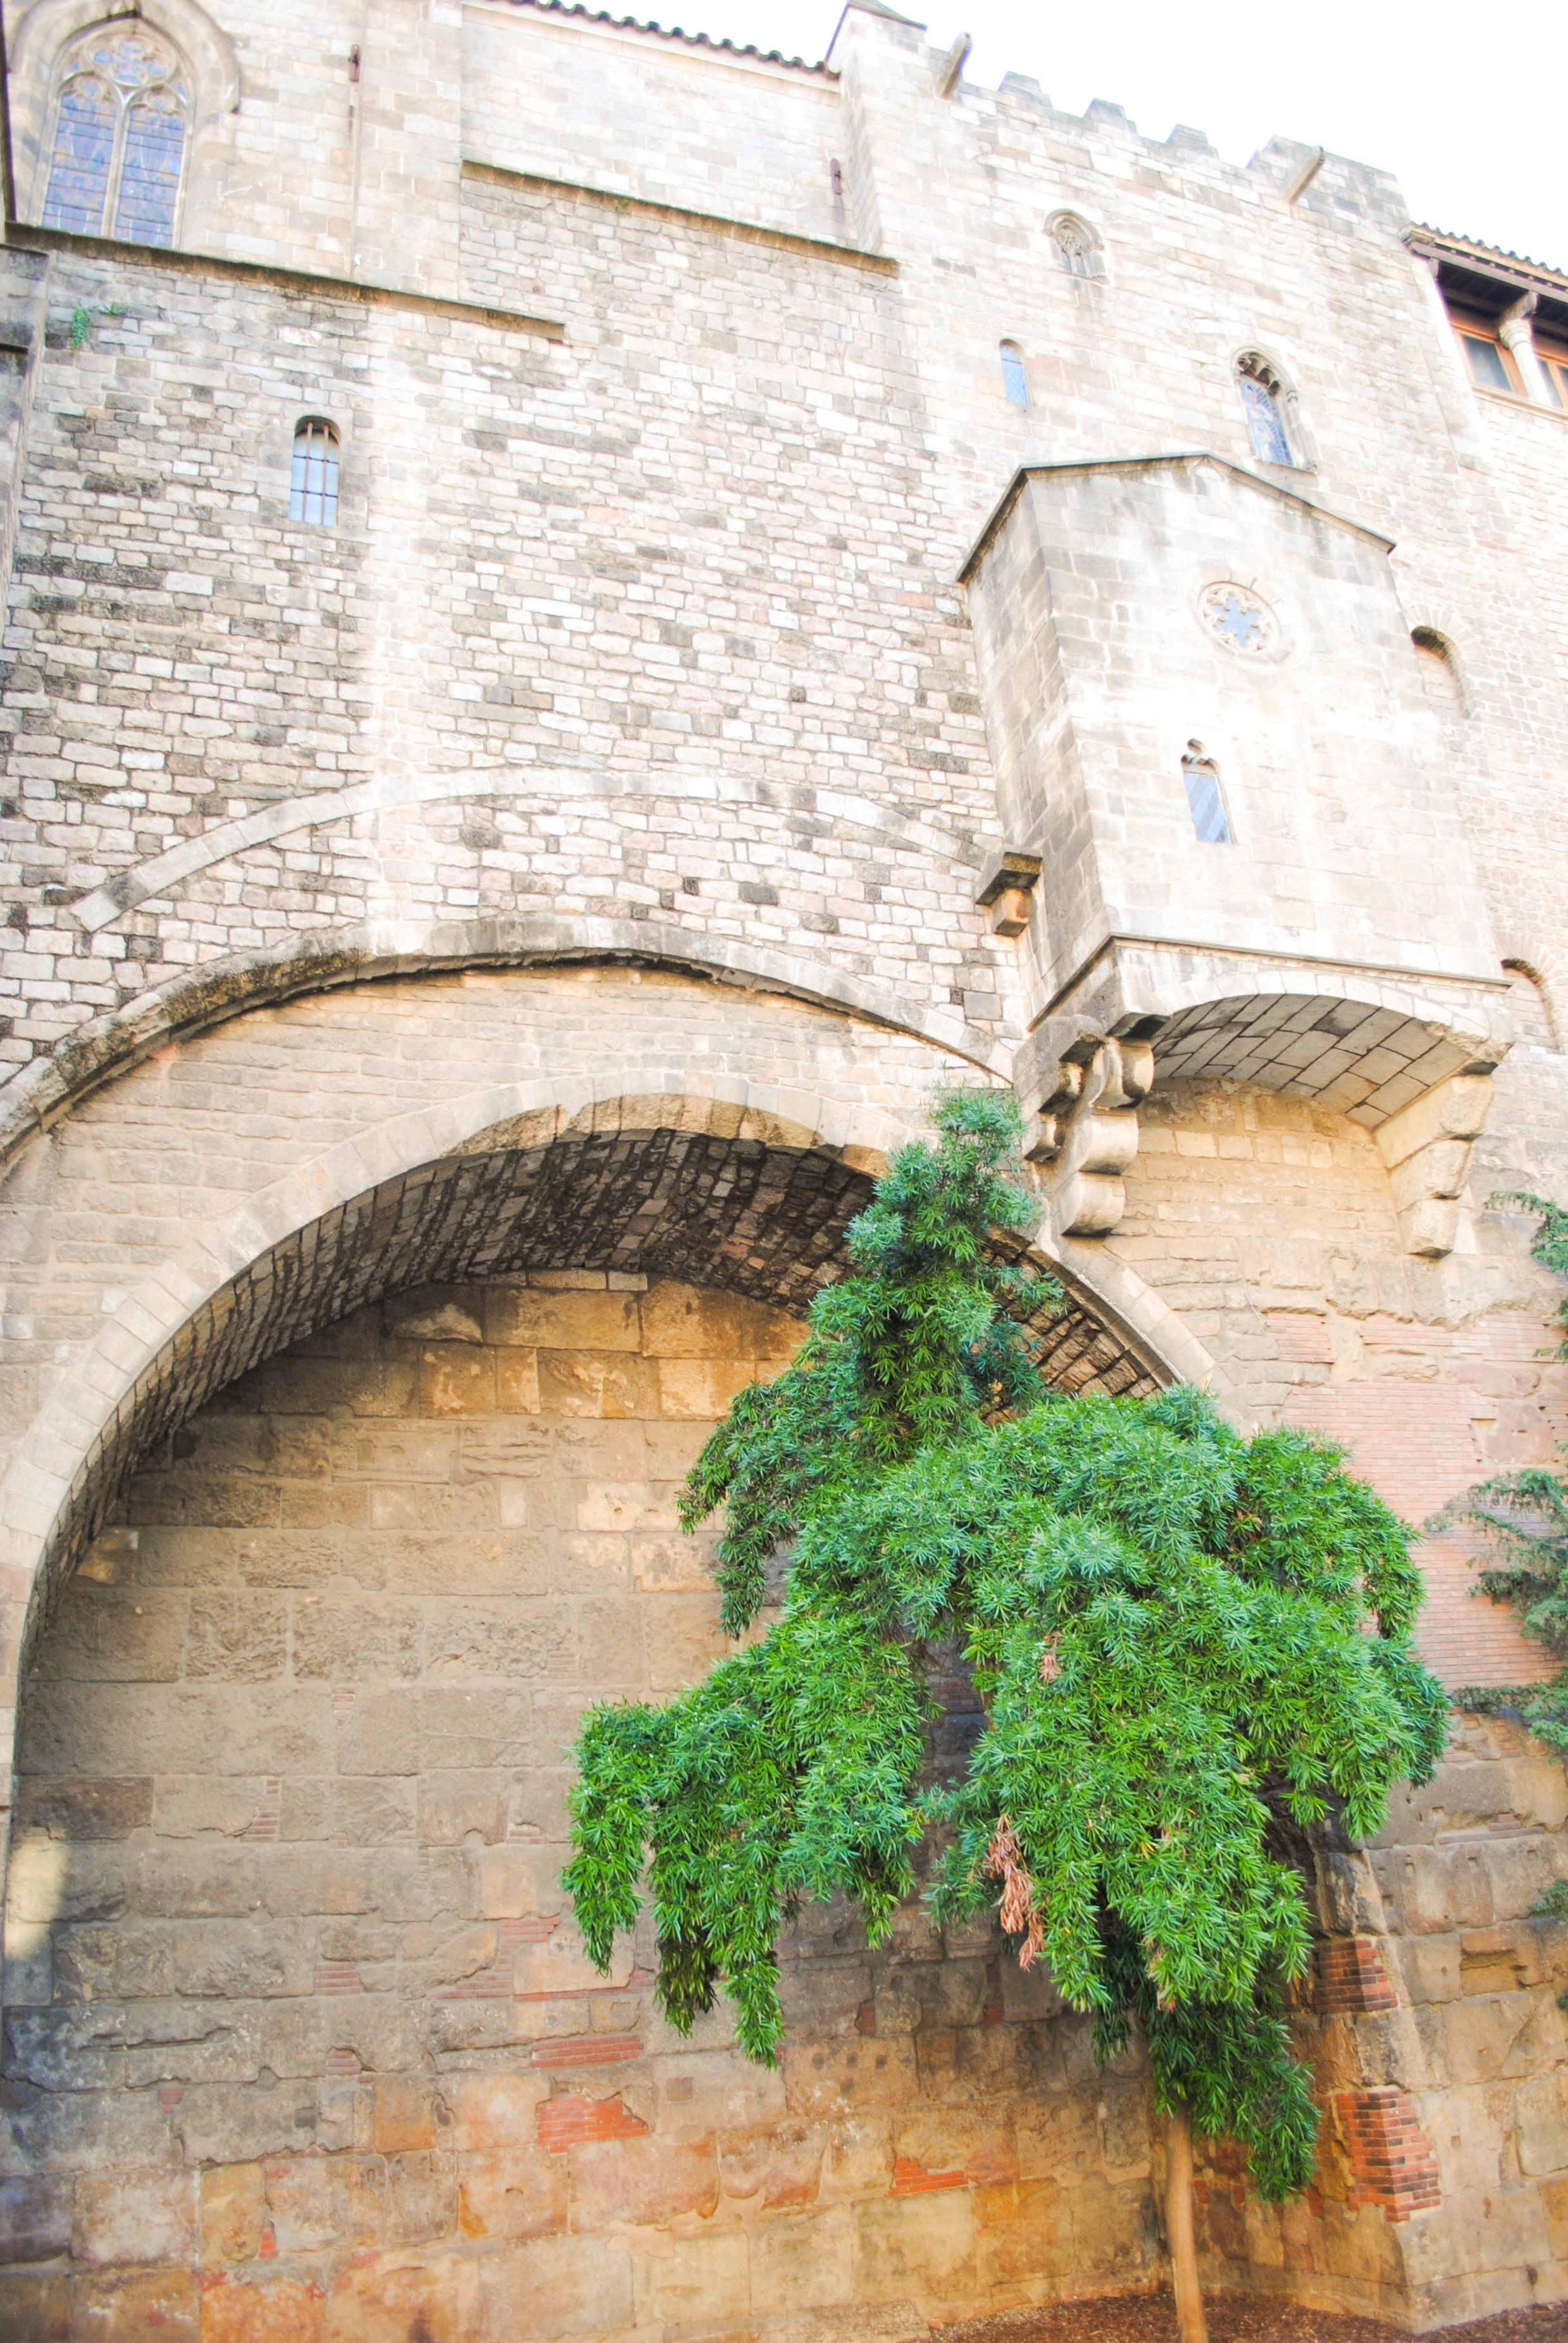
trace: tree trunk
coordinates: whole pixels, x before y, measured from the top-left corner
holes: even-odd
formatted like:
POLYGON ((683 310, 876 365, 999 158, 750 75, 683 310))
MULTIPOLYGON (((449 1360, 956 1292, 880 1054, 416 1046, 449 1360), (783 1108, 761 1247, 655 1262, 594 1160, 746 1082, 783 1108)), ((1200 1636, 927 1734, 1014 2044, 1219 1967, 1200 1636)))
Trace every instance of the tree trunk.
POLYGON ((1194 2238, 1192 2126, 1190 2109, 1183 2106, 1168 2118, 1166 2140, 1166 2226, 1180 2343, 1208 2343, 1194 2238))

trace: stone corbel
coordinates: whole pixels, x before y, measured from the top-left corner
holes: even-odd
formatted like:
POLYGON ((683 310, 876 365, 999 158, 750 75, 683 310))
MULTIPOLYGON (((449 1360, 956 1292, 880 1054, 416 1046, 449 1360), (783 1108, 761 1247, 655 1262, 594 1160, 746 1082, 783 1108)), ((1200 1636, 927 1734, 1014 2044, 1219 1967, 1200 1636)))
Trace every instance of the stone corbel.
POLYGON ((1537 308, 1537 295, 1532 290, 1521 296, 1498 320, 1499 337, 1513 357, 1526 397, 1536 405, 1555 407, 1556 401, 1553 398, 1533 343, 1532 319, 1537 308))
POLYGON ((1493 1088, 1488 1074, 1456 1074, 1382 1123, 1372 1135, 1387 1170, 1406 1252, 1428 1258, 1442 1258, 1454 1248, 1475 1139, 1483 1128, 1493 1088))
POLYGON ((1153 1053, 1148 1043, 1089 1033, 1070 1046, 1057 1065, 1055 1083, 1031 1126, 1027 1150, 1030 1161, 1045 1166, 1053 1224, 1060 1236, 1103 1235, 1117 1227, 1125 1208, 1124 1174, 1138 1148, 1137 1109, 1154 1081, 1153 1053))
POLYGON ((988 865, 976 898, 977 905, 990 910, 991 931, 1012 939, 1027 932, 1032 911, 1032 894, 1041 874, 1041 857, 1014 850, 1002 850, 988 865))

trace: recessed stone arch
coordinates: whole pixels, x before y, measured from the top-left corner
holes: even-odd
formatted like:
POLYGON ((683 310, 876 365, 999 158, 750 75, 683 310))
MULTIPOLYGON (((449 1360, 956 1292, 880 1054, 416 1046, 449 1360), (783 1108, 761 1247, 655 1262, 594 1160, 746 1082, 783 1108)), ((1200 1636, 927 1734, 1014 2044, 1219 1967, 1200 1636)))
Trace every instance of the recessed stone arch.
MULTIPOLYGON (((256 1361, 367 1301, 417 1282, 502 1273, 536 1262, 685 1275, 798 1311, 839 1266, 839 1241, 890 1149, 920 1127, 932 1084, 977 1076, 956 1053, 775 992, 709 986, 672 971, 602 961, 535 969, 481 969, 303 995, 164 1047, 34 1133, 5 1175, 15 1393, 35 1384, 36 1404, 17 1404, 0 1510, 14 1649, 36 1628, 35 1589, 58 1584, 140 1453, 256 1361), (94 1232, 129 1209, 119 1240, 106 1252, 94 1232)), ((1062 1259, 1074 1305, 1040 1334, 1043 1371, 1060 1388, 1146 1389, 1176 1374, 1216 1382, 1207 1355, 1135 1277, 1062 1259)))
MULTIPOLYGON (((799 1314, 844 1266, 843 1232, 867 1202, 887 1151, 864 1139, 899 1140, 905 1132, 862 1124, 860 1144, 791 1118, 814 1102, 761 1089, 743 1101, 669 1091, 528 1106, 466 1137, 440 1157, 408 1165, 280 1233, 172 1323, 120 1388, 73 1469, 44 1540, 24 1647, 33 1645, 53 1594, 101 1525, 139 1459, 235 1380, 302 1339, 407 1288, 466 1283, 532 1271, 591 1271, 716 1287, 799 1314)), ((1147 1393, 1161 1380, 1145 1345, 1081 1290, 1060 1317, 1043 1312, 1032 1322, 1043 1380, 1053 1389, 1147 1393)), ((47 1489, 42 1456, 61 1447, 118 1348, 106 1341, 57 1400, 10 1490, 7 1514, 19 1531, 47 1489)), ((192 1257, 183 1276, 160 1277, 170 1313, 200 1276, 192 1257)), ((244 1215, 254 1228, 270 1225, 290 1207, 282 1194, 260 1201, 244 1215)), ((125 1324, 152 1322, 156 1298, 145 1291, 131 1300, 125 1324)), ((819 1110, 815 1121, 844 1130, 843 1119, 819 1110)), ((204 1245, 209 1260, 227 1246, 204 1245)))
POLYGON ((658 922, 599 919, 521 918, 383 922, 307 932, 275 949, 209 961, 77 1028, 48 1057, 33 1060, 0 1090, 0 1160, 104 1082, 175 1041, 204 1031, 247 1011, 298 997, 391 978, 469 969, 505 970, 597 961, 662 968, 741 987, 779 992, 911 1034, 998 1076, 1010 1072, 1012 1051, 1005 1039, 887 984, 852 973, 809 953, 774 951, 740 940, 658 922))

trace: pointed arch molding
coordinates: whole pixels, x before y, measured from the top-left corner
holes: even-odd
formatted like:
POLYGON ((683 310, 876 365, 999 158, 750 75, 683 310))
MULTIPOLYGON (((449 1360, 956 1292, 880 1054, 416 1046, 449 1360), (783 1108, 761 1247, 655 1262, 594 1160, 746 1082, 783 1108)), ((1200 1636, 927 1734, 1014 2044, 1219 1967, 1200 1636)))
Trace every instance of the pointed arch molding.
POLYGON ((196 0, 35 0, 24 12, 8 19, 7 43, 17 186, 25 216, 35 217, 42 206, 41 147, 60 54, 69 42, 95 25, 121 21, 141 24, 167 38, 183 55, 194 76, 192 130, 197 134, 238 108, 242 81, 236 50, 227 35, 196 0))
POLYGON ((302 934, 276 950, 207 961, 182 977, 136 996, 124 1009, 81 1026, 47 1058, 33 1061, 0 1090, 0 1162, 112 1076, 125 1071, 169 1041, 203 1031, 245 1011, 310 993, 409 974, 600 960, 666 967, 749 989, 781 992, 923 1040, 1004 1081, 1011 1075, 1011 1049, 1000 1037, 920 1000, 803 954, 761 949, 743 940, 648 920, 531 917, 374 922, 302 934))
MULTIPOLYGON (((800 1090, 639 1063, 608 1067, 593 1077, 487 1081, 457 1099, 409 1112, 323 1151, 240 1202, 141 1277, 72 1362, 34 1420, 0 1488, 0 1580, 17 1609, 11 1644, 25 1659, 53 1590, 96 1529, 138 1457, 234 1378, 297 1339, 405 1284, 498 1274, 528 1265, 516 1232, 561 1252, 559 1226, 536 1213, 529 1167, 565 1146, 558 1193, 576 1212, 591 1180, 616 1179, 652 1145, 640 1210, 623 1186, 591 1232, 599 1266, 638 1266, 650 1214, 664 1213, 678 1242, 654 1263, 659 1274, 681 1274, 681 1242, 721 1281, 799 1308, 837 1272, 839 1238, 893 1148, 917 1134, 910 1120, 800 1090), (704 1204, 706 1172, 721 1151, 750 1150, 739 1219, 727 1161, 718 1220, 704 1204)), ((1146 1390, 1181 1376, 1226 1391, 1207 1353, 1126 1265, 1047 1241, 1029 1254, 1068 1283, 1070 1311, 1042 1329, 1043 1374, 1059 1389, 1146 1390)))

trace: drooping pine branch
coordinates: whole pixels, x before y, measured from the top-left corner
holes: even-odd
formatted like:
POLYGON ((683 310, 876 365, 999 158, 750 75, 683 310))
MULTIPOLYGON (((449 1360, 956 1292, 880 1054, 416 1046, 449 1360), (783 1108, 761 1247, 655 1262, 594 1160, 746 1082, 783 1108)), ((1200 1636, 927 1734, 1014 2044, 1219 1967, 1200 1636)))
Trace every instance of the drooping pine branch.
POLYGON ((1010 1168, 1019 1120, 1010 1097, 965 1091, 938 1103, 935 1144, 901 1150, 849 1235, 851 1273, 817 1301, 799 1358, 774 1385, 741 1393, 689 1478, 682 1516, 689 1529, 722 1503, 724 1622, 736 1634, 755 1620, 772 1554, 791 1550, 782 1612, 764 1638, 667 1706, 598 1709, 579 1741, 570 1887, 590 1953, 602 1966, 646 1894, 654 1909, 662 2006, 681 2027, 726 1990, 749 2055, 770 2060, 781 2035, 774 1943, 801 1897, 854 1896, 874 1941, 911 1885, 913 1842, 933 1823, 947 1833, 934 1895, 939 1916, 997 1908, 1022 1959, 1043 1956, 1070 2002, 1094 2012, 1102 2049, 1143 2027, 1161 2101, 1190 2104, 1201 2128, 1241 2137, 1265 2194, 1303 2185, 1314 2137, 1306 2079, 1290 2056, 1280 1995, 1308 1953, 1302 1881, 1268 1851, 1273 1805, 1309 1825, 1336 1806, 1354 1832, 1374 1830, 1394 1780, 1429 1775, 1443 1741, 1445 1703, 1407 1642, 1420 1594, 1407 1531, 1322 1443, 1281 1430, 1244 1443, 1194 1391, 1140 1401, 1045 1393, 1017 1319, 1058 1297, 993 1262, 995 1238, 1025 1231, 1033 1209, 1010 1168), (921 1795, 930 1647, 942 1638, 962 1644, 984 1702, 984 1726, 960 1778, 921 1795))

